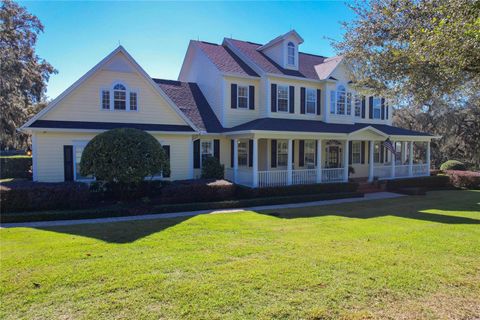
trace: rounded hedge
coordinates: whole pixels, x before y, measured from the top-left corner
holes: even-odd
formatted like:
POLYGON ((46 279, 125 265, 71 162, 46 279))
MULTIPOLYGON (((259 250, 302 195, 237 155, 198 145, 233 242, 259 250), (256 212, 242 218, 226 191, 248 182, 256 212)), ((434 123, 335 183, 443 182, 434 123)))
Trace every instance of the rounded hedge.
POLYGON ((461 162, 456 160, 449 160, 445 162, 440 166, 440 170, 444 171, 449 170, 457 170, 464 171, 466 170, 466 166, 461 162))
POLYGON ((88 143, 83 152, 80 164, 81 174, 85 176, 90 175, 95 176, 97 180, 121 184, 138 183, 148 176, 152 176, 169 169, 169 165, 167 160, 167 156, 160 144, 153 136, 146 132, 137 129, 127 128, 120 128, 107 131, 96 136, 88 143))
POLYGON ((224 165, 221 164, 218 159, 212 156, 210 156, 204 159, 203 158, 202 164, 201 177, 205 179, 223 179, 224 177, 224 165))

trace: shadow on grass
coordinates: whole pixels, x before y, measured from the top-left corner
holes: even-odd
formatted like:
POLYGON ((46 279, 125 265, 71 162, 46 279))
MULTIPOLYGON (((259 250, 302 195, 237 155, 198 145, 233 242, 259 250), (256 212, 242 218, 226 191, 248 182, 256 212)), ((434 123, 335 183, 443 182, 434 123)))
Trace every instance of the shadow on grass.
MULTIPOLYGON (((437 193, 425 196, 411 196, 385 200, 373 201, 365 201, 323 206, 265 211, 261 211, 257 213, 284 219, 290 219, 329 216, 337 216, 349 218, 366 219, 389 216, 447 224, 480 224, 480 220, 461 216, 467 212, 478 212, 480 217, 480 192, 460 191, 463 193, 437 193), (435 213, 428 213, 428 211, 455 212, 459 216, 435 213)), ((175 218, 109 223, 88 224, 48 227, 36 227, 36 229, 98 239, 110 243, 124 244, 133 242, 146 236, 166 230, 193 217, 183 217, 175 218)))

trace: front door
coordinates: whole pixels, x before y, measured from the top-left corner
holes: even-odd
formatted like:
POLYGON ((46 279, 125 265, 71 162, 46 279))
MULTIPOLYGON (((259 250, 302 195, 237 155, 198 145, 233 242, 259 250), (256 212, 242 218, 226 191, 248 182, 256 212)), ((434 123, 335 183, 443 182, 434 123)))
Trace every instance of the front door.
POLYGON ((329 146, 327 149, 327 168, 339 168, 340 166, 340 147, 338 146, 329 146))

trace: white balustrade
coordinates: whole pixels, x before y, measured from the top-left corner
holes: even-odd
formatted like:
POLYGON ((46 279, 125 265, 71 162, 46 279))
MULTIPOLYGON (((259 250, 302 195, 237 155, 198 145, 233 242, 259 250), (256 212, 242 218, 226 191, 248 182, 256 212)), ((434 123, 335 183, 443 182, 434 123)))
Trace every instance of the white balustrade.
POLYGON ((301 170, 293 170, 292 174, 293 176, 293 183, 294 185, 303 184, 315 184, 316 182, 316 176, 317 170, 315 169, 305 169, 301 170))
POLYGON ((331 182, 342 182, 344 177, 344 168, 330 168, 326 169, 322 169, 322 182, 326 183, 331 182))
POLYGON ((378 165, 373 167, 373 174, 374 178, 382 179, 391 178, 391 166, 389 165, 378 165))
POLYGON ((426 164, 414 164, 412 168, 413 176, 424 176, 428 175, 428 165, 426 164))
POLYGON ((409 165, 396 165, 395 168, 395 176, 396 178, 407 177, 409 176, 409 165))
POLYGON ((288 175, 288 170, 272 170, 270 171, 258 171, 258 186, 261 187, 268 187, 283 186, 287 185, 288 175))

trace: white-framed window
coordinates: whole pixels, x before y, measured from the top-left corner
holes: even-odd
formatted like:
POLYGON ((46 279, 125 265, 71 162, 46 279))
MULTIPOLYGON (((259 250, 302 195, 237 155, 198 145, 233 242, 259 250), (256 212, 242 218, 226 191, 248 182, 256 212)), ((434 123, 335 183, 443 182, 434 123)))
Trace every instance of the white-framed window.
POLYGON ((82 155, 85 148, 88 143, 88 141, 76 141, 78 142, 74 142, 73 146, 74 160, 74 180, 77 181, 85 182, 94 181, 95 179, 92 175, 84 176, 82 176, 80 172, 81 160, 82 155))
POLYGON ((376 119, 380 119, 381 117, 381 98, 378 98, 374 97, 373 100, 373 118, 376 119))
POLYGON ((102 110, 121 111, 138 111, 138 95, 137 91, 129 89, 127 86, 120 82, 116 82, 108 89, 101 89, 100 94, 100 102, 102 110))
POLYGON ((353 141, 352 144, 352 164, 360 164, 361 162, 361 141, 353 141))
POLYGON ((287 60, 289 65, 295 65, 295 44, 291 42, 290 41, 287 45, 287 60))
POLYGON ((247 86, 239 86, 241 85, 237 86, 237 104, 238 108, 242 108, 247 109, 249 106, 249 87, 247 86))
POLYGON ((306 113, 309 114, 316 114, 317 97, 316 90, 317 89, 307 88, 306 91, 306 113))
POLYGON ((316 149, 315 147, 316 141, 314 140, 305 140, 304 145, 304 163, 305 167, 310 168, 314 168, 315 166, 315 153, 316 149))
POLYGON ((110 110, 110 91, 108 90, 102 90, 102 97, 101 95, 102 103, 102 109, 108 110, 109 108, 110 110))
POLYGON ((346 98, 347 96, 346 103, 346 113, 347 115, 351 115, 352 103, 353 102, 352 98, 352 94, 351 92, 347 92, 346 98))
POLYGON ((336 93, 333 89, 331 92, 330 90, 330 112, 331 114, 335 114, 336 112, 336 93))
POLYGON ((114 109, 117 110, 126 110, 126 103, 127 105, 126 98, 126 88, 124 85, 120 84, 116 84, 113 88, 114 104, 114 109))
POLYGON ((201 140, 201 162, 200 166, 202 166, 203 161, 208 157, 215 155, 214 154, 213 145, 213 141, 211 140, 201 140))
POLYGON ((336 113, 339 115, 343 115, 345 114, 346 104, 346 90, 344 86, 342 85, 341 85, 337 88, 336 109, 336 113))
POLYGON ((355 117, 361 117, 362 99, 363 98, 359 95, 355 95, 354 110, 355 117))
POLYGON ((248 162, 248 140, 239 140, 238 145, 238 166, 241 167, 246 167, 249 165, 248 162))
POLYGON ((277 111, 282 112, 288 112, 289 110, 289 105, 288 107, 289 101, 289 87, 284 85, 278 85, 277 88, 277 111))
POLYGON ((381 151, 381 142, 375 142, 374 145, 374 163, 380 163, 380 159, 381 159, 380 155, 381 151))
POLYGON ((287 167, 288 163, 288 140, 278 140, 277 143, 277 167, 287 167))

